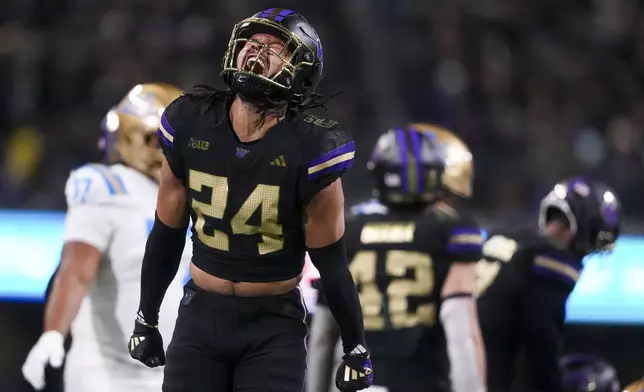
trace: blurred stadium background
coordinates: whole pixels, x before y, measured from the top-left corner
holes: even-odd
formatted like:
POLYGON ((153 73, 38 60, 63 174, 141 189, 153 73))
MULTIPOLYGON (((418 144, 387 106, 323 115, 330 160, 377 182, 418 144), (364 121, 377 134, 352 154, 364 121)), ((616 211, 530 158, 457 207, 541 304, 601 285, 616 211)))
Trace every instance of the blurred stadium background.
POLYGON ((555 181, 580 172, 602 178, 618 190, 627 212, 627 233, 613 256, 589 259, 586 272, 569 305, 568 351, 598 352, 616 364, 625 384, 644 373, 644 359, 641 349, 644 338, 644 232, 642 228, 644 184, 644 6, 632 0, 339 0, 311 1, 83 0, 3 0, 0 5, 0 209, 0 332, 0 391, 27 391, 17 370, 41 330, 42 293, 59 257, 65 179, 73 167, 101 158, 96 148, 102 116, 136 83, 162 81, 188 88, 197 83, 221 86, 218 72, 233 23, 266 7, 288 7, 302 12, 319 31, 325 50, 325 77, 319 90, 326 94, 343 91, 328 104, 330 116, 345 123, 358 141, 358 165, 344 182, 349 204, 370 197, 370 183, 364 166, 379 132, 409 122, 432 122, 456 131, 471 147, 475 157, 476 179, 473 205, 483 226, 490 229, 500 224, 532 225, 538 200, 555 181))

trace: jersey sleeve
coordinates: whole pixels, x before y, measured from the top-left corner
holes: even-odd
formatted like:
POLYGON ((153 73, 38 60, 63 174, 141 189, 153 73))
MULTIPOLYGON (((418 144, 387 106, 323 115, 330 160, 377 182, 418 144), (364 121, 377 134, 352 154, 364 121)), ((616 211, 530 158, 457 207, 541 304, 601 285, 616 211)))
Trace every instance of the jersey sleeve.
POLYGON ((449 261, 454 262, 477 262, 482 259, 483 237, 480 229, 477 223, 472 219, 468 217, 459 217, 449 225, 447 236, 447 253, 449 261))
POLYGON ((318 118, 312 125, 313 130, 304 168, 301 193, 304 205, 308 204, 316 194, 342 176, 352 167, 355 154, 355 144, 352 137, 342 126, 335 122, 318 118))
POLYGON ((185 171, 184 149, 186 144, 181 141, 185 139, 185 135, 191 127, 194 118, 193 114, 192 105, 189 97, 182 95, 169 104, 162 115, 157 133, 161 147, 171 170, 176 177, 185 183, 185 171))
POLYGON ((559 252, 553 251, 551 252, 540 252, 535 255, 531 265, 531 273, 537 278, 559 284, 571 291, 578 280, 579 280, 581 268, 581 262, 574 260, 569 255, 559 252))
POLYGON ((112 217, 115 204, 115 198, 126 193, 124 184, 120 177, 106 166, 98 165, 87 165, 73 171, 67 181, 65 188, 65 193, 67 204, 67 210, 63 238, 64 242, 76 241, 86 243, 95 247, 101 252, 105 252, 111 240, 114 228, 113 217, 112 217))

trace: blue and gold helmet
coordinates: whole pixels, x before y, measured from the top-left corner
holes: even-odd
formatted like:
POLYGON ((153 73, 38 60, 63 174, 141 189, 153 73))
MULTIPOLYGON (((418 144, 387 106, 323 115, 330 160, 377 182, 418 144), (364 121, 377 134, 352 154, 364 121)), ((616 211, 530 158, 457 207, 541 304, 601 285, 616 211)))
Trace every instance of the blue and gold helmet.
POLYGON ((554 186, 552 190, 541 200, 539 215, 539 227, 544 228, 550 220, 553 212, 558 211, 566 217, 571 231, 574 235, 572 244, 573 250, 583 255, 587 255, 594 252, 602 252, 611 251, 614 247, 620 232, 622 217, 622 207, 615 191, 601 182, 578 177, 560 182, 554 186))
POLYGON ((560 361, 560 367, 562 371, 563 392, 619 392, 620 385, 615 368, 605 360, 593 354, 572 354, 563 357, 560 361))
POLYGON ((432 203, 445 193, 464 198, 470 198, 472 194, 473 170, 472 154, 466 144, 454 134, 442 128, 427 124, 417 123, 402 128, 390 129, 379 138, 367 167, 374 176, 374 194, 383 204, 420 205, 432 203))
POLYGON ((249 100, 279 104, 285 103, 296 104, 306 100, 315 90, 323 75, 323 50, 318 34, 308 21, 296 11, 280 8, 270 8, 241 21, 234 26, 223 62, 221 76, 232 90, 249 100), (257 34, 267 34, 277 38, 283 42, 283 48, 279 51, 266 44, 252 38, 257 34), (270 55, 278 57, 282 64, 272 75, 264 72, 268 64, 262 64, 270 55), (240 65, 238 61, 239 54, 247 44, 254 44, 255 50, 252 57, 240 65))

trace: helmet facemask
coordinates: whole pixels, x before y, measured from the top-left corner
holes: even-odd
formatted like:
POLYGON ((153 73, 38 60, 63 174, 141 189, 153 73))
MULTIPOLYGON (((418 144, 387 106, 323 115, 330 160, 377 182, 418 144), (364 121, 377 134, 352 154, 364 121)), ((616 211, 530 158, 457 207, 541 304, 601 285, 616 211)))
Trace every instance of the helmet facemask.
POLYGON ((127 165, 140 172, 147 175, 157 181, 160 181, 161 167, 163 160, 163 154, 161 150, 156 132, 156 128, 141 127, 141 124, 136 123, 128 124, 127 121, 125 126, 119 130, 119 135, 117 143, 117 147, 122 159, 127 165))
POLYGON ((444 160, 440 151, 431 139, 419 133, 405 128, 391 129, 381 136, 366 167, 372 172, 374 183, 373 196, 379 199, 385 205, 399 209, 403 208, 418 209, 426 207, 439 199, 442 188, 440 184, 444 169, 444 160))
POLYGON ((228 46, 222 68, 222 76, 231 89, 249 101, 277 106, 300 102, 306 98, 304 93, 314 90, 315 86, 312 82, 315 66, 321 67, 320 62, 316 63, 316 56, 302 41, 302 40, 279 23, 266 19, 251 17, 235 25, 228 46), (283 49, 278 51, 267 44, 252 38, 257 34, 268 34, 281 40, 283 44, 283 49), (249 43, 253 43, 255 51, 251 57, 245 60, 238 57, 249 43), (269 62, 276 61, 282 62, 280 68, 270 74, 265 71, 272 66, 266 63, 267 58, 269 62))
POLYGON ((113 110, 107 114, 103 127, 105 135, 102 142, 106 154, 105 158, 108 163, 123 163, 159 182, 163 154, 159 144, 155 126, 159 120, 155 115, 150 118, 147 125, 139 119, 127 114, 118 113, 113 110))

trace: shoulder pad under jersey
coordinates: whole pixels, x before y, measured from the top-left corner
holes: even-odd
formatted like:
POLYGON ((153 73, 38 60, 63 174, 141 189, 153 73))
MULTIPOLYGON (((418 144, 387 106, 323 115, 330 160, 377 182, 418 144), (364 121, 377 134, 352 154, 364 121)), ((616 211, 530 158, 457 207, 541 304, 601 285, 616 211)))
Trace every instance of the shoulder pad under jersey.
POLYGON ((114 172, 110 166, 99 164, 87 164, 72 171, 66 183, 65 192, 68 208, 81 205, 93 205, 108 204, 112 203, 115 197, 126 194, 126 188, 120 176, 114 172))
POLYGON ((520 258, 524 261, 518 261, 522 264, 528 258, 528 265, 532 262, 531 260, 535 253, 538 253, 540 249, 551 249, 551 245, 548 241, 533 230, 500 230, 496 229, 489 232, 483 246, 483 256, 490 261, 499 261, 505 263, 509 262, 515 258, 520 258))
POLYGON ((338 177, 345 173, 353 164, 355 153, 355 144, 350 134, 338 122, 321 118, 313 115, 308 115, 301 121, 310 126, 306 136, 308 140, 308 150, 306 166, 308 178, 311 180, 328 175, 334 174, 338 177))
POLYGON ((491 232, 483 247, 483 253, 486 259, 504 262, 508 262, 512 260, 512 264, 519 263, 526 266, 531 274, 545 280, 556 281, 568 285, 574 285, 579 278, 581 267, 581 259, 566 249, 558 248, 547 238, 540 235, 533 231, 521 231, 514 233, 491 232))
POLYGON ((198 98, 186 95, 181 95, 169 104, 163 112, 157 133, 163 150, 166 155, 174 148, 177 132, 191 126, 193 119, 193 114, 195 113, 196 101, 198 98))
POLYGON ((482 249, 483 256, 488 260, 492 261, 509 262, 514 256, 520 248, 520 242, 516 237, 508 233, 497 231, 492 231, 488 233, 482 249))

